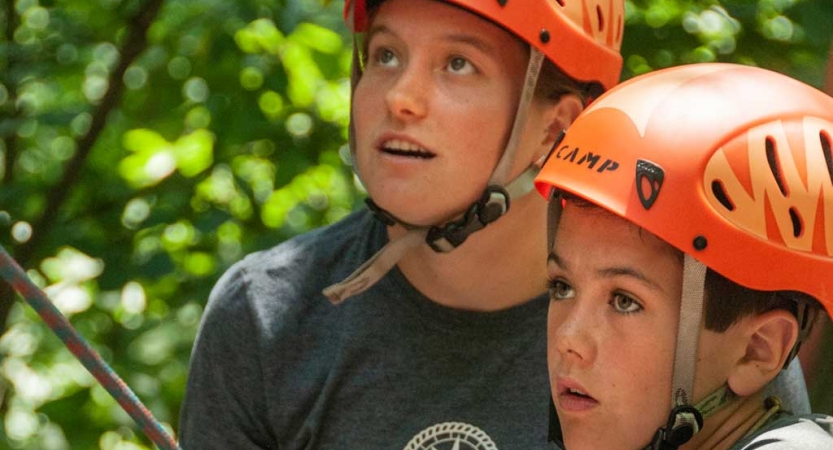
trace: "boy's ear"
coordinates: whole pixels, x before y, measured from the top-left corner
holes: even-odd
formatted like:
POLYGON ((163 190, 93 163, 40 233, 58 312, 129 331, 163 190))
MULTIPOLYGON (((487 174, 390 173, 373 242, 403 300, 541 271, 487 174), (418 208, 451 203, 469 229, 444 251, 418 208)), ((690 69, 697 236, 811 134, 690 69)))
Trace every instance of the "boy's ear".
POLYGON ((737 324, 746 328, 745 332, 741 334, 746 343, 746 351, 742 358, 735 363, 729 375, 728 384, 732 391, 741 396, 749 396, 761 390, 778 375, 798 336, 798 326, 796 318, 788 311, 781 309, 776 309, 755 316, 744 318, 737 324))

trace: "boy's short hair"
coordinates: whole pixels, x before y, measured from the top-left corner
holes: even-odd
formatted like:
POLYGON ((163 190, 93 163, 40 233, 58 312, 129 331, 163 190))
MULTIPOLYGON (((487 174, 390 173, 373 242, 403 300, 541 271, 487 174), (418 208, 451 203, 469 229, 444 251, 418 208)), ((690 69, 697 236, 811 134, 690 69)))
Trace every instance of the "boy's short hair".
POLYGON ((820 303, 812 296, 796 291, 762 291, 748 288, 738 284, 709 268, 706 274, 705 285, 705 299, 704 312, 706 329, 717 332, 723 332, 743 317, 760 314, 777 309, 785 310, 796 316, 800 323, 803 318, 798 318, 798 305, 803 302, 815 312, 821 308, 820 303))

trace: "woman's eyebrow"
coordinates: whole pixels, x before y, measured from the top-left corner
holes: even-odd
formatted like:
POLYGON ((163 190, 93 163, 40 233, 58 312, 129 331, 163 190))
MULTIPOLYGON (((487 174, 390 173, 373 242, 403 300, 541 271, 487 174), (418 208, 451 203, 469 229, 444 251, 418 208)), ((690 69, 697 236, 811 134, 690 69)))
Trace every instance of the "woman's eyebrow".
POLYGON ((492 45, 476 36, 468 34, 461 34, 449 33, 444 36, 445 39, 452 42, 466 44, 475 48, 482 52, 489 54, 493 54, 495 51, 492 45))
POLYGON ((367 33, 366 41, 369 42, 372 37, 378 34, 388 34, 394 36, 398 36, 390 28, 384 25, 374 25, 367 33))
MULTIPOLYGON (((494 47, 484 40, 474 35, 462 33, 448 33, 442 36, 443 40, 456 43, 466 44, 480 51, 488 54, 492 54, 495 52, 494 47)), ((378 34, 387 34, 395 37, 399 37, 397 33, 389 27, 383 24, 374 25, 368 32, 366 40, 370 41, 372 37, 378 34)))

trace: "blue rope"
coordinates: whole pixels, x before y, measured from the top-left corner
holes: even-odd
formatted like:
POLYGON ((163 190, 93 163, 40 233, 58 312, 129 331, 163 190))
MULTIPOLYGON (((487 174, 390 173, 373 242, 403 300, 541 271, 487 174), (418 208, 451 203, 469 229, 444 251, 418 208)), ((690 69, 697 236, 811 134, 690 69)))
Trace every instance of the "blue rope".
POLYGON ((16 290, 34 309, 65 345, 132 418, 140 425, 146 435, 162 450, 181 450, 175 441, 147 409, 138 398, 100 356, 73 327, 70 323, 48 298, 45 293, 32 282, 23 270, 0 244, 0 276, 16 290))

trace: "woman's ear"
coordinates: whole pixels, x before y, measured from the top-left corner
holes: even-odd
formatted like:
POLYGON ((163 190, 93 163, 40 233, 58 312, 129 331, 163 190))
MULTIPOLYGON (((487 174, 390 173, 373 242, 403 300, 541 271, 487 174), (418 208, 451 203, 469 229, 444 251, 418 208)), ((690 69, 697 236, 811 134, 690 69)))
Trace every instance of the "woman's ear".
POLYGON ((544 110, 543 116, 545 127, 542 141, 535 144, 541 148, 534 163, 539 169, 543 164, 545 158, 554 144, 559 138, 562 132, 568 128, 584 108, 582 100, 576 94, 565 94, 560 97, 558 101, 547 103, 544 110))
POLYGON ((788 311, 781 309, 777 309, 742 319, 735 325, 745 327, 744 332, 740 334, 745 341, 746 348, 743 357, 736 361, 729 374, 728 383, 732 391, 741 396, 751 395, 761 390, 772 380, 776 377, 782 368, 798 336, 798 324, 796 318, 788 311))
POLYGON ((563 94, 559 100, 551 105, 549 113, 547 141, 550 145, 556 140, 562 131, 567 129, 577 117, 584 110, 584 105, 581 99, 576 94, 563 94))

